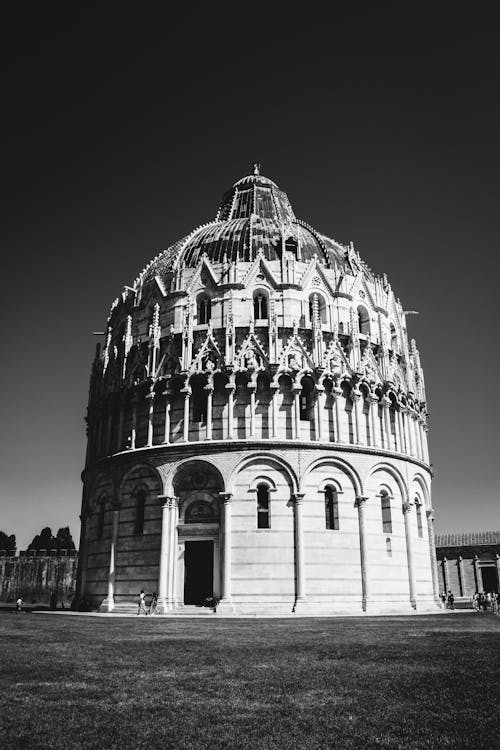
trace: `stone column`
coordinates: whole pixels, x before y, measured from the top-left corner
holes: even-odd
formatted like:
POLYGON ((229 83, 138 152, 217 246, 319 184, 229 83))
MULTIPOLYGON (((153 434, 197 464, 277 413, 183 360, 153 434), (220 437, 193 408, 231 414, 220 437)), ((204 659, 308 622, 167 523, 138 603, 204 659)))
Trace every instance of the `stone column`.
POLYGON ((383 409, 384 440, 384 448, 387 450, 391 450, 391 434, 389 412, 390 400, 384 395, 381 400, 383 409))
POLYGON ((442 559, 443 582, 444 586, 444 592, 446 596, 448 591, 449 586, 449 582, 448 561, 445 555, 442 559))
POLYGON ((213 411, 213 386, 209 384, 210 385, 204 386, 207 393, 207 414, 206 418, 207 422, 206 431, 206 440, 212 440, 213 411))
POLYGON ((189 442, 189 430, 190 422, 189 418, 190 414, 190 397, 192 392, 190 387, 186 385, 186 387, 180 390, 185 394, 184 409, 183 432, 183 442, 189 442))
POLYGON ((334 419, 335 441, 338 443, 344 443, 344 441, 341 432, 341 422, 340 415, 339 400, 342 394, 341 389, 336 387, 332 389, 332 394, 334 401, 334 419))
POLYGON ((354 442, 357 444, 363 444, 364 442, 361 435, 360 424, 360 412, 361 394, 359 391, 353 390, 351 393, 351 399, 353 404, 354 420, 354 442))
POLYGON ((315 440, 320 441, 322 437, 322 418, 324 410, 324 388, 321 386, 316 386, 316 401, 314 414, 315 416, 315 440))
POLYGON ((158 588, 158 608, 160 612, 166 612, 168 608, 168 587, 167 583, 168 577, 169 537, 170 527, 170 519, 171 515, 170 510, 172 503, 172 497, 159 495, 159 499, 162 504, 162 514, 161 537, 158 588))
POLYGON ((439 582, 437 562, 435 542, 434 525, 434 511, 431 509, 426 511, 429 547, 430 561, 434 598, 441 606, 441 601, 439 595, 439 582))
POLYGON ((167 598, 169 609, 174 609, 176 601, 175 591, 176 575, 176 554, 178 543, 178 532, 177 528, 178 522, 178 514, 179 498, 175 497, 170 497, 170 511, 168 559, 167 580, 167 598))
POLYGON ((497 553, 495 556, 496 563, 497 577, 499 584, 500 587, 500 555, 497 553))
POLYGON ((152 388, 149 393, 145 396, 149 403, 148 410, 147 437, 147 446, 150 447, 153 445, 153 429, 154 425, 153 421, 154 417, 154 407, 155 393, 152 388))
POLYGON ((408 570, 409 590, 410 602, 413 609, 417 609, 417 599, 415 573, 413 551, 413 544, 411 524, 411 511, 413 507, 412 503, 407 502, 403 504, 403 509, 405 530, 408 570))
POLYGON ((298 606, 305 601, 306 597, 305 563, 304 556, 304 540, 302 508, 304 493, 297 493, 293 495, 294 505, 295 547, 296 583, 296 596, 294 610, 295 612, 298 606))
POLYGON ((423 428, 423 441, 424 455, 423 459, 428 465, 429 463, 429 459, 428 440, 427 438, 428 428, 427 424, 424 423, 423 428))
POLYGON ((272 392, 271 409, 271 433, 272 438, 276 438, 277 434, 278 408, 277 399, 279 391, 279 384, 275 383, 271 383, 270 387, 272 392))
POLYGON ((110 549, 110 555, 108 575, 108 584, 107 607, 110 613, 114 608, 115 581, 116 577, 116 565, 115 561, 117 544, 118 540, 120 508, 116 505, 113 505, 112 534, 110 549))
POLYGON ((222 536, 223 540, 222 549, 222 577, 221 600, 218 606, 218 610, 223 609, 232 610, 231 597, 231 575, 232 563, 231 559, 232 543, 232 517, 231 513, 232 493, 219 492, 222 503, 222 536))
POLYGON ((232 440, 234 435, 233 418, 234 396, 235 386, 234 382, 229 382, 225 387, 228 393, 228 401, 227 424, 227 439, 232 440))
POLYGON ((457 561, 457 565, 459 585, 460 596, 463 597, 466 595, 465 588, 465 581, 463 567, 463 559, 461 555, 458 555, 457 561))
POLYGON ((377 441, 376 418, 376 410, 378 407, 378 398, 374 396, 370 395, 369 403, 370 415, 371 435, 371 439, 370 443, 373 447, 377 446, 377 441))
POLYGON ((407 408, 405 413, 406 419, 405 423, 408 443, 408 447, 410 455, 415 456, 412 435, 412 428, 411 424, 412 420, 412 414, 409 408, 407 408))
POLYGON ((473 561, 475 578, 476 580, 476 591, 479 593, 484 593, 480 568, 479 563, 479 559, 478 555, 474 555, 473 561))
POLYGON ((302 389, 300 385, 292 385, 292 391, 294 395, 294 421, 295 439, 299 440, 301 439, 300 418, 300 394, 302 389))
POLYGON ((419 417, 418 422, 418 431, 420 450, 420 459, 425 462, 425 455, 423 441, 423 421, 421 417, 419 417))
POLYGON ((362 609, 366 611, 369 600, 369 582, 368 559, 368 548, 366 532, 365 505, 368 498, 365 496, 358 496, 356 499, 356 505, 358 509, 359 536, 360 550, 361 579, 362 587, 362 609))
POLYGON ((137 421, 137 409, 138 397, 136 393, 132 398, 132 421, 130 443, 130 449, 135 451, 136 445, 137 421))
POLYGON ((399 449, 400 454, 405 452, 405 444, 403 430, 403 419, 400 406, 396 410, 396 419, 398 435, 399 449))
POLYGON ((256 383, 250 383, 246 386, 250 394, 250 438, 255 437, 255 420, 256 398, 256 383))
POLYGON ((164 438, 163 443, 168 444, 170 440, 170 419, 171 403, 170 399, 171 393, 168 389, 162 393, 165 397, 165 409, 164 432, 164 438))

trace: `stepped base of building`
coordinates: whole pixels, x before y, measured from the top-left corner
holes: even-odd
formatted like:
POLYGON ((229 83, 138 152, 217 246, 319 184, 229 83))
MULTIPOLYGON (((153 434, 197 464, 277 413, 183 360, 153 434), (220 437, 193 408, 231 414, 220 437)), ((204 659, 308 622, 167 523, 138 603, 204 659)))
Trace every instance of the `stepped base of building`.
MULTIPOLYGON (((329 617, 370 615, 379 616, 384 615, 435 614, 443 610, 441 603, 430 596, 419 598, 414 606, 409 600, 394 600, 369 598, 365 601, 360 600, 342 601, 323 601, 311 599, 303 599, 295 601, 268 601, 264 602, 229 600, 220 602, 215 609, 206 606, 188 605, 177 603, 159 603, 156 613, 152 614, 147 610, 148 616, 162 615, 194 617, 216 615, 220 617, 288 617, 292 616, 303 617, 329 617)), ((113 614, 146 616, 144 612, 138 613, 138 604, 132 601, 124 601, 109 603, 106 598, 98 608, 99 612, 113 614)))

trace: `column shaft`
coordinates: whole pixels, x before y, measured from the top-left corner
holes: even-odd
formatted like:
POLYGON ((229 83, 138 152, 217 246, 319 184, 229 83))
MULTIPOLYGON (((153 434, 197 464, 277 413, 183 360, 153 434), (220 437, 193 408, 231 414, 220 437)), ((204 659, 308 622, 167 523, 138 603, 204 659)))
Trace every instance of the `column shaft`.
POLYGON ((332 393, 334 400, 334 421, 335 441, 338 443, 343 443, 344 441, 342 436, 341 425, 340 413, 339 400, 341 396, 341 389, 334 388, 332 393))
POLYGON ((250 394, 250 437, 255 437, 255 419, 256 397, 255 391, 257 387, 251 383, 248 387, 250 394))
POLYGON ((114 507, 113 511, 112 530, 112 534, 110 546, 110 554, 108 574, 107 610, 111 612, 114 608, 114 602, 115 584, 116 572, 115 563, 116 549, 118 540, 119 518, 120 510, 114 507))
POLYGON ((150 392, 147 397, 149 401, 148 414, 147 437, 147 446, 150 447, 153 445, 153 431, 154 421, 153 423, 154 415, 154 402, 155 396, 154 392, 150 392))
POLYGON ((164 444, 168 444, 170 440, 170 411, 171 409, 170 394, 166 392, 164 394, 166 398, 165 405, 165 411, 164 434, 164 441, 163 439, 164 444))
POLYGON ((223 602, 228 603, 231 601, 231 572, 232 562, 231 558, 232 544, 232 526, 231 507, 232 497, 231 493, 220 493, 222 501, 223 521, 222 576, 222 585, 221 598, 223 602))
POLYGON ((356 503, 358 510, 359 536, 360 550, 361 579, 362 587, 362 608, 366 611, 369 598, 369 582, 368 559, 368 548, 366 534, 365 505, 368 498, 363 496, 356 497, 356 503))
POLYGON ((271 407, 272 427, 272 437, 275 438, 277 437, 277 412, 278 410, 277 399, 279 391, 279 384, 271 385, 272 395, 271 407))
POLYGON ((184 411, 183 432, 183 438, 184 442, 189 442, 189 429, 190 423, 189 425, 190 405, 190 395, 191 395, 189 391, 185 391, 184 411))
POLYGON ((228 401, 227 424, 227 439, 233 439, 234 433, 233 421, 234 399, 234 391, 235 389, 233 385, 226 386, 228 393, 228 401))
POLYGON ((294 429, 295 433, 294 438, 300 440, 301 436, 300 421, 300 399, 301 387, 293 387, 292 391, 294 395, 294 429))
POLYGON ((434 524, 434 513, 433 509, 426 511, 428 533, 430 561, 434 596, 435 600, 439 603, 439 582, 437 562, 435 543, 434 524))
POLYGON ((160 554, 158 588, 158 594, 160 611, 165 611, 166 607, 168 593, 167 584, 168 557, 169 543, 170 511, 170 504, 171 498, 163 496, 159 496, 162 503, 162 524, 160 554))
POLYGON ((207 388, 207 414, 206 418, 207 422, 206 431, 206 440, 212 440, 213 414, 213 388, 207 388))
POLYGON ((295 608, 298 602, 306 599, 305 563, 304 556, 304 543, 303 520, 302 511, 303 493, 298 493, 294 495, 294 509, 295 531, 295 549, 296 571, 296 597, 295 608))
POLYGON ((410 602, 413 609, 417 609, 417 602, 416 585, 414 565, 412 532, 411 525, 411 511, 413 507, 411 503, 405 503, 403 507, 405 530, 408 569, 409 591, 410 602))

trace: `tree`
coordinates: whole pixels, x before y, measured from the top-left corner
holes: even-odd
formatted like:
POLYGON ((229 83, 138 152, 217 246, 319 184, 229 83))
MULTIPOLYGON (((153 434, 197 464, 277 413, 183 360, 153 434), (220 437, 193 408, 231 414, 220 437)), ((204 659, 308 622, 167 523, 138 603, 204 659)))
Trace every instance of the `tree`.
POLYGON ((56 537, 56 545, 59 550, 64 549, 75 549, 75 546, 69 527, 63 527, 58 530, 56 537))
POLYGON ((53 537, 51 527, 46 527, 42 529, 39 535, 36 535, 33 540, 28 547, 29 550, 47 550, 52 549, 57 547, 57 543, 55 538, 53 537))
POLYGON ((4 550, 11 551, 16 549, 16 538, 14 534, 9 536, 4 532, 0 530, 0 549, 4 550))

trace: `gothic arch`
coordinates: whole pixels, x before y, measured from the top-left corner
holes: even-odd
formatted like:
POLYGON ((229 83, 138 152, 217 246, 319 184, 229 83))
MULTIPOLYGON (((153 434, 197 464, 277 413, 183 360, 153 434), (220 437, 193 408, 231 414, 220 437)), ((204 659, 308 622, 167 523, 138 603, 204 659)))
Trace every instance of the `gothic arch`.
POLYGON ((426 511, 431 509, 430 497, 430 493, 428 485, 423 475, 417 472, 413 477, 411 481, 409 486, 413 495, 413 488, 416 486, 421 493, 424 504, 426 511))
POLYGON ((324 457, 326 456, 313 460, 306 468, 302 476, 301 482, 301 486, 303 486, 307 477, 315 470, 322 466, 334 466, 342 471, 349 479, 353 487, 357 497, 363 495, 363 487, 362 482, 356 470, 346 461, 337 457, 324 457))
POLYGON ((210 472, 215 474, 219 481, 221 486, 221 492, 227 486, 227 482, 220 469, 213 463, 204 459, 199 459, 195 456, 191 456, 169 467, 170 470, 164 479, 164 491, 167 496, 171 496, 175 495, 175 482, 179 477, 189 463, 193 463, 205 465, 209 470, 210 472))
POLYGON ((371 469, 366 479, 366 486, 372 477, 379 472, 385 471, 388 474, 395 480, 400 490, 402 501, 404 503, 409 501, 408 487, 401 473, 397 468, 390 464, 385 462, 380 462, 371 469))
POLYGON ((228 486, 228 492, 234 492, 234 482, 237 477, 246 467, 250 463, 257 461, 266 461, 270 466, 274 465, 278 467, 284 475, 290 485, 292 493, 297 493, 299 484, 296 473, 286 461, 280 457, 268 452, 262 452, 246 456, 240 460, 232 469, 228 486))
MULTIPOLYGON (((161 476, 156 467, 148 462, 142 461, 134 464, 126 469, 125 470, 118 484, 118 497, 120 503, 124 492, 125 484, 128 481, 133 477, 134 472, 138 472, 142 469, 146 469, 156 482, 158 486, 159 494, 160 494, 163 487, 163 484, 161 476)), ((139 475, 137 478, 136 485, 133 486, 135 491, 135 486, 140 487, 147 486, 144 476, 139 475)), ((148 493, 153 494, 151 490, 148 487, 148 493)))

